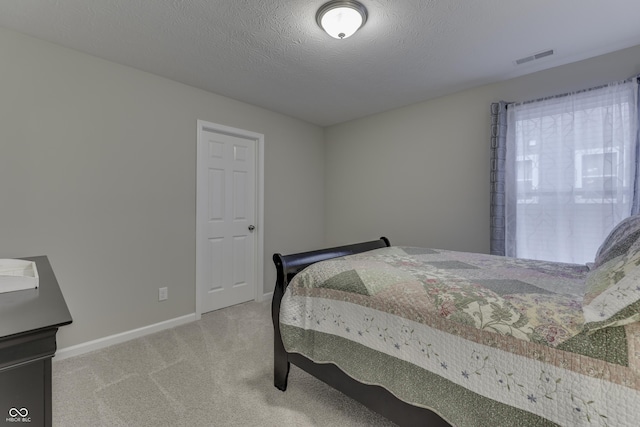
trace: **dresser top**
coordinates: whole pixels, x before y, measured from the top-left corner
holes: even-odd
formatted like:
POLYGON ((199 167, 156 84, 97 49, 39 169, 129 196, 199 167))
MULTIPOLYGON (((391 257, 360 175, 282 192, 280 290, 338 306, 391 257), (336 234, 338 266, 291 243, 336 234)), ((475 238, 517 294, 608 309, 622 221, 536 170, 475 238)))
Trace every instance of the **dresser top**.
POLYGON ((19 259, 34 261, 38 270, 39 282, 39 288, 4 293, 0 293, 0 338, 55 327, 63 326, 73 321, 47 256, 38 256, 19 259))

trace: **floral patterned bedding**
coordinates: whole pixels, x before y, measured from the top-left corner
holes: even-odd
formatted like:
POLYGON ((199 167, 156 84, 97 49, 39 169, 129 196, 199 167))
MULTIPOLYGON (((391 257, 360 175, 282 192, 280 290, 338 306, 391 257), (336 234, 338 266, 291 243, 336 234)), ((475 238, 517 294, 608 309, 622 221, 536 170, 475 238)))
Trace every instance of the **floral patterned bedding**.
POLYGON ((635 323, 595 330, 586 330, 582 306, 588 268, 583 266, 423 248, 391 247, 325 261, 312 265, 294 277, 281 301, 280 328, 286 351, 300 353, 318 363, 333 363, 360 382, 381 385, 406 402, 434 410, 450 423, 457 426, 574 425, 637 425, 640 415, 640 327, 635 323))

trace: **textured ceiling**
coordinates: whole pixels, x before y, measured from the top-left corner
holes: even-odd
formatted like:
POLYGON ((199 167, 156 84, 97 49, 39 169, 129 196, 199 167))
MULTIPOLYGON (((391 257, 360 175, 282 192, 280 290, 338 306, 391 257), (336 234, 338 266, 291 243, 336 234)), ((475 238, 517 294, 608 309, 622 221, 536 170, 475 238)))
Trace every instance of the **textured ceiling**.
POLYGON ((361 0, 369 12, 368 22, 358 33, 346 40, 333 40, 317 26, 314 15, 324 0, 7 0, 0 2, 0 26, 8 28, 106 59, 321 125, 330 125, 410 104, 482 84, 498 81, 640 44, 640 0, 361 0), (519 66, 514 65, 514 60, 548 49, 555 49, 556 55, 519 66))

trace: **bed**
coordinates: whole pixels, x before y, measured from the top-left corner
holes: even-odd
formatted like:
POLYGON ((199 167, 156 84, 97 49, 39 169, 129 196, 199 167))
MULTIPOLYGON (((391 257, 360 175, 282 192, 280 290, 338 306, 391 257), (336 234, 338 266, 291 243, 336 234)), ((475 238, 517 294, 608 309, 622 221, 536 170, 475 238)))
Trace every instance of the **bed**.
POLYGON ((542 426, 549 425, 634 426, 640 417, 640 219, 633 217, 618 225, 600 247, 593 265, 564 264, 435 249, 392 246, 387 238, 367 242, 286 256, 274 254, 278 277, 272 303, 274 331, 274 386, 286 391, 289 367, 292 363, 401 426, 542 426))

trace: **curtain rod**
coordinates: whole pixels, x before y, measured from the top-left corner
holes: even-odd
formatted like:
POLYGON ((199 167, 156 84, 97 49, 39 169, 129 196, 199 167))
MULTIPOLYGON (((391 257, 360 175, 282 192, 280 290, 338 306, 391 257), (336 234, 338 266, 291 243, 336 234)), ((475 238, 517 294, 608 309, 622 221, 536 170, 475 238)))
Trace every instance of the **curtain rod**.
POLYGON ((584 89, 572 92, 562 93, 564 94, 553 95, 541 98, 515 103, 506 103, 506 109, 509 105, 516 106, 524 105, 534 103, 552 99, 565 97, 573 94, 577 94, 605 88, 615 84, 620 84, 632 82, 635 78, 636 82, 640 84, 640 75, 636 75, 621 81, 609 83, 586 89, 584 89))

